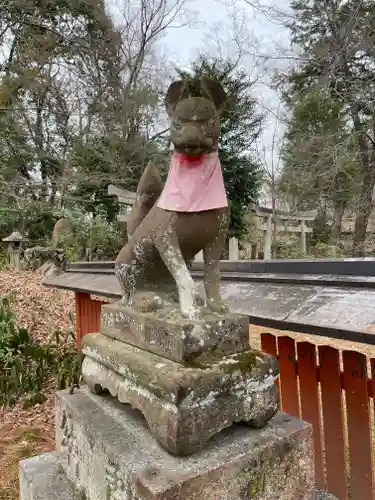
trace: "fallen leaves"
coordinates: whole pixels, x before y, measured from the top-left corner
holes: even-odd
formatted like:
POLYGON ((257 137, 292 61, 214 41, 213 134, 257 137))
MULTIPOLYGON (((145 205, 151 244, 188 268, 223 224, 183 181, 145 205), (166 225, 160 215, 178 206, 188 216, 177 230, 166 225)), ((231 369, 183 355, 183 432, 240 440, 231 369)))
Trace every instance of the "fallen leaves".
POLYGON ((19 498, 19 487, 18 483, 19 465, 19 460, 54 449, 53 435, 45 431, 40 427, 30 427, 29 424, 20 426, 15 429, 11 424, 2 425, 0 427, 0 455, 2 459, 0 462, 0 500, 15 500, 19 498))
POLYGON ((27 272, 18 273, 3 271, 0 274, 0 293, 1 297, 7 296, 12 297, 12 301, 11 306, 16 316, 18 325, 27 329, 34 339, 45 343, 56 330, 60 330, 64 331, 73 326, 71 318, 74 314, 74 294, 71 292, 44 287, 41 283, 43 275, 39 273, 27 272))
MULTIPOLYGON (((27 409, 23 409, 23 400, 10 408, 0 409, 0 455, 2 459, 0 466, 0 500, 18 500, 18 462, 23 458, 54 449, 54 400, 55 386, 51 381, 43 390, 47 398, 46 402, 27 409)), ((74 293, 44 287, 41 283, 43 276, 39 273, 28 272, 16 273, 3 270, 0 274, 0 297, 11 297, 11 309, 15 314, 18 325, 27 329, 32 338, 42 343, 47 343, 55 331, 65 331, 70 328, 74 328, 74 293)))

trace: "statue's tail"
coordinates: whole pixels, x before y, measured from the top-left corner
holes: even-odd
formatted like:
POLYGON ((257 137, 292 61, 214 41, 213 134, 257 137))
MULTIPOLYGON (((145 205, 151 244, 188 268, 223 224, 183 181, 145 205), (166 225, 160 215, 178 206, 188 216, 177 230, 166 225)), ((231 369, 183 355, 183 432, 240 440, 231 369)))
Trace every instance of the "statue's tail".
POLYGON ((127 222, 127 226, 128 238, 132 235, 154 205, 158 199, 164 187, 157 168, 151 160, 146 167, 139 182, 136 193, 136 200, 133 206, 131 214, 127 222))

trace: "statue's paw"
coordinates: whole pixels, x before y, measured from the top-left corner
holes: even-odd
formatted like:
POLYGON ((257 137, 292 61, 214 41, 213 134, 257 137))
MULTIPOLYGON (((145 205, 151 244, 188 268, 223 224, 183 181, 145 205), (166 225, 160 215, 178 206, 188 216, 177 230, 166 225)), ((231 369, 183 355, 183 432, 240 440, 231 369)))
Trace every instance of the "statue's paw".
POLYGON ((121 304, 122 306, 131 307, 133 306, 134 299, 133 298, 133 294, 131 293, 126 293, 122 296, 121 300, 121 304))
POLYGON ((127 306, 129 301, 129 297, 127 295, 123 295, 121 299, 121 305, 123 306, 127 306))
POLYGON ((192 320, 199 320, 201 317, 201 309, 196 307, 197 306, 192 306, 188 308, 181 308, 181 315, 186 318, 192 320))
POLYGON ((230 312, 230 310, 227 304, 221 299, 209 299, 208 297, 207 301, 207 305, 213 312, 221 314, 230 312))
POLYGON ((202 309, 198 306, 196 304, 194 298, 194 293, 192 296, 186 297, 180 298, 180 308, 181 314, 182 316, 192 320, 196 320, 200 318, 201 317, 202 309))

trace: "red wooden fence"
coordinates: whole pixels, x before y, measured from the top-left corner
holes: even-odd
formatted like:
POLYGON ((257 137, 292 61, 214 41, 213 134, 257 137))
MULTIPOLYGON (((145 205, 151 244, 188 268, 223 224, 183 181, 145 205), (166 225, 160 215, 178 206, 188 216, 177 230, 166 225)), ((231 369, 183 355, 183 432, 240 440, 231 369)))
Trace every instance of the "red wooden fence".
MULTIPOLYGON (((278 357, 280 365, 280 379, 278 383, 280 388, 282 411, 310 422, 314 428, 315 461, 317 484, 318 489, 326 489, 340 500, 375 500, 373 469, 373 434, 370 403, 375 394, 375 359, 370 359, 372 377, 368 377, 366 356, 355 351, 343 351, 341 361, 339 350, 328 346, 318 346, 305 342, 298 342, 288 337, 277 337, 271 334, 261 334, 262 351, 278 357)), ((104 301, 92 300, 89 294, 76 293, 76 325, 77 347, 80 348, 82 336, 87 333, 98 332, 100 328, 100 312, 104 301)))
POLYGON ((340 368, 340 351, 328 346, 318 346, 304 342, 298 342, 288 337, 277 337, 270 334, 261 334, 262 350, 279 358, 280 366, 280 380, 281 404, 284 411, 311 423, 314 428, 314 437, 317 486, 321 489, 326 489, 341 500, 375 500, 373 472, 373 450, 372 437, 373 433, 369 399, 373 398, 375 385, 375 359, 371 360, 371 378, 368 378, 366 356, 355 351, 342 351, 343 372, 340 368))

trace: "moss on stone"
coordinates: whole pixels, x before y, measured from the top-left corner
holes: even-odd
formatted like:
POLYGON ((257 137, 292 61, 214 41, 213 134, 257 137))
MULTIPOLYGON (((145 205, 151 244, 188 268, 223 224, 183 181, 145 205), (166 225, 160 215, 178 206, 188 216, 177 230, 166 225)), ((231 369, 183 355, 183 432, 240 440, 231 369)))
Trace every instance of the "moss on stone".
POLYGON ((248 487, 248 498, 253 499, 254 499, 258 496, 256 495, 263 493, 265 489, 265 475, 263 472, 259 472, 250 482, 249 486, 248 487))
POLYGON ((265 490, 265 484, 266 476, 264 471, 259 468, 259 463, 255 463, 253 467, 240 471, 237 475, 237 484, 241 484, 240 495, 240 500, 255 500, 263 497, 265 490))
POLYGON ((250 374, 253 370, 257 363, 257 352, 252 350, 246 351, 227 358, 233 361, 229 363, 221 363, 220 367, 222 371, 228 374, 231 374, 238 371, 245 375, 250 374))
POLYGON ((196 369, 200 369, 205 370, 211 368, 210 364, 202 361, 198 358, 197 358, 192 357, 185 360, 184 365, 185 368, 196 369))
POLYGON ((82 488, 80 488, 76 491, 75 496, 76 500, 87 500, 87 496, 85 490, 82 488))
POLYGON ((217 354, 212 352, 208 353, 204 356, 191 357, 185 360, 184 365, 187 368, 207 370, 205 369, 219 368, 224 374, 231 374, 238 371, 242 374, 246 375, 252 372, 257 363, 257 356, 260 354, 255 351, 251 350, 247 350, 235 355, 225 357, 223 356, 217 356, 217 354), (226 360, 231 360, 227 363, 221 362, 226 360))

